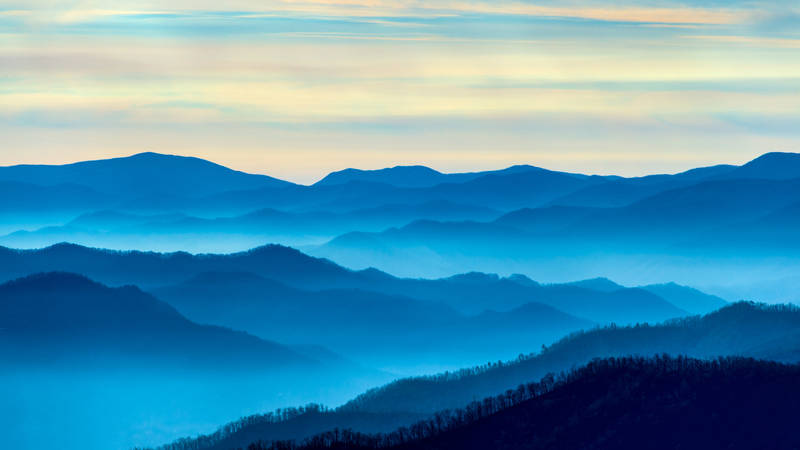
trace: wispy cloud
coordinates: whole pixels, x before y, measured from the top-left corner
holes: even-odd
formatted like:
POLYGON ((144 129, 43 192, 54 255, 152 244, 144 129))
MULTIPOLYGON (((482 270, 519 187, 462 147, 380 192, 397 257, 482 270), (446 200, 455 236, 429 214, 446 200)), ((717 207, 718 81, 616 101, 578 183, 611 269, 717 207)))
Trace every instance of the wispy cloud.
POLYGON ((689 36, 682 36, 685 38, 706 41, 712 41, 718 43, 734 44, 741 45, 761 47, 772 48, 800 49, 800 38, 796 39, 786 38, 777 38, 753 36, 717 35, 691 35, 689 36))
POLYGON ((504 1, 464 1, 370 0, 276 0, 263 2, 235 1, 221 3, 204 0, 192 1, 172 1, 168 7, 161 2, 118 3, 119 7, 113 9, 92 7, 92 2, 59 8, 58 3, 33 1, 28 8, 18 8, 35 14, 42 20, 51 19, 61 22, 74 22, 95 20, 102 17, 153 14, 186 14, 202 12, 242 12, 244 16, 256 17, 266 14, 284 14, 288 13, 337 17, 373 17, 378 18, 401 17, 442 17, 458 15, 488 14, 495 15, 572 18, 616 22, 692 24, 729 24, 743 22, 752 12, 742 9, 695 7, 687 7, 680 4, 665 6, 620 6, 610 2, 603 5, 574 3, 568 6, 560 6, 504 1))
POLYGON ((0 133, 5 141, 0 160, 10 151, 51 156, 58 152, 131 152, 143 149, 196 153, 225 162, 229 156, 250 165, 265 161, 285 173, 351 164, 346 157, 372 164, 459 161, 490 166, 535 159, 557 162, 632 158, 665 161, 669 154, 682 161, 699 153, 737 151, 750 155, 774 149, 800 150, 800 131, 794 128, 800 106, 800 36, 793 25, 799 17, 791 5, 746 1, 717 2, 660 0, 474 1, 444 0, 229 0, 118 1, 0 0, 0 133))

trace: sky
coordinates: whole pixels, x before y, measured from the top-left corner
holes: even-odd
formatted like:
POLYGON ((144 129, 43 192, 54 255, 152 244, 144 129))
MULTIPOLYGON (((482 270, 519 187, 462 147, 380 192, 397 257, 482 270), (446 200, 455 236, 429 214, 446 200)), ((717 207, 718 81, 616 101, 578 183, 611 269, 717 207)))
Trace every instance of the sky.
POLYGON ((198 156, 241 170, 267 174, 299 182, 312 182, 330 171, 347 167, 376 168, 404 164, 424 164, 443 171, 483 170, 525 163, 561 170, 629 175, 674 171, 715 163, 742 163, 768 151, 800 151, 800 5, 795 1, 649 1, 361 0, 166 0, 118 1, 0 0, 0 166, 21 163, 62 163, 149 151, 198 156))

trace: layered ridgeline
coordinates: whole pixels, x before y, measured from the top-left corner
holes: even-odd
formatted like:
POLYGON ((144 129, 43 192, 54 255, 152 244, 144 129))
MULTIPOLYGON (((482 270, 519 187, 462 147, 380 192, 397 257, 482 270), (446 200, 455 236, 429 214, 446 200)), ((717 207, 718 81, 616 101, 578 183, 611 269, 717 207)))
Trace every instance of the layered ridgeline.
MULTIPOLYGON (((255 440, 269 441, 287 439, 301 440, 333 427, 369 433, 385 432, 395 426, 402 417, 434 415, 438 411, 461 408, 473 401, 503 393, 527 383, 589 363, 596 358, 621 357, 632 355, 650 356, 663 354, 688 356, 705 359, 726 355, 744 356, 793 363, 800 361, 800 310, 792 306, 771 306, 749 303, 735 303, 711 314, 667 322, 656 326, 607 327, 570 335, 537 353, 510 362, 493 364, 434 376, 407 378, 367 392, 335 410, 321 410, 316 407, 295 411, 287 417, 271 415, 249 417, 223 428, 217 434, 174 443, 171 449, 198 448, 223 449, 245 447, 255 440)), ((605 396, 608 390, 603 389, 575 397, 575 401, 592 403, 599 395, 605 396)), ((663 387, 669 390, 682 389, 679 377, 677 383, 663 387)), ((542 433, 552 433, 557 427, 544 427, 542 433)), ((641 387, 639 383, 632 382, 631 387, 641 387)), ((753 393, 749 388, 739 392, 753 393)))
MULTIPOLYGON (((491 208, 459 204, 446 201, 432 201, 418 204, 390 204, 341 212, 317 211, 287 211, 271 208, 264 208, 243 214, 211 218, 192 216, 181 211, 157 213, 123 212, 112 210, 93 211, 82 214, 61 225, 53 225, 33 230, 16 230, 0 238, 0 243, 15 247, 32 248, 46 246, 55 242, 68 241, 112 248, 183 249, 203 251, 223 251, 260 245, 266 241, 278 241, 289 244, 321 244, 340 234, 356 230, 377 232, 393 226, 421 219, 442 220, 491 220, 503 214, 491 208)), ((59 190, 51 201, 55 209, 66 203, 62 197, 66 195, 79 195, 61 188, 40 188, 59 190)), ((25 196, 20 196, 18 202, 33 206, 25 196)))
MULTIPOLYGON (((201 283, 203 274, 228 273, 232 279, 226 280, 222 274, 217 281, 223 283, 252 282, 255 278, 244 276, 237 278, 235 273, 255 275, 303 290, 355 289, 442 303, 460 312, 474 314, 488 310, 508 311, 531 302, 542 303, 596 322, 614 322, 619 323, 652 322, 683 315, 689 310, 693 312, 708 312, 726 303, 719 298, 677 285, 669 285, 670 289, 659 289, 654 286, 627 288, 606 280, 603 284, 592 280, 577 283, 555 284, 540 284, 522 275, 504 277, 476 272, 438 279, 399 278, 374 269, 350 270, 325 259, 312 257, 289 247, 270 245, 232 254, 201 254, 103 250, 71 244, 60 244, 38 250, 18 250, 0 247, 0 272, 8 279, 36 272, 67 271, 85 274, 93 279, 113 285, 135 284, 149 290, 179 284, 201 283), (669 297, 667 302, 661 295, 669 297)), ((176 287, 163 293, 175 293, 181 290, 176 287)))
POLYGON ((312 344, 321 342, 333 349, 372 366, 408 371, 410 367, 456 367, 499 358, 507 358, 554 339, 572 330, 594 327, 594 322, 576 317, 542 303, 530 302, 504 312, 490 311, 467 315, 443 303, 356 289, 328 289, 317 291, 303 290, 248 273, 224 273, 216 272, 199 275, 179 284, 153 290, 154 294, 173 305, 189 317, 204 323, 215 323, 242 329, 256 334, 298 344, 312 344))
MULTIPOLYGON (((551 254, 558 251, 570 253, 598 248, 603 250, 652 252, 656 250, 686 253, 697 247, 705 250, 723 242, 736 249, 758 250, 755 245, 771 244, 773 248, 760 248, 765 252, 776 252, 784 243, 784 235, 761 239, 750 248, 747 241, 739 242, 729 240, 742 234, 768 232, 773 228, 786 229, 796 224, 797 215, 790 213, 800 201, 800 178, 785 180, 755 180, 727 179, 706 181, 657 193, 623 206, 600 208, 593 206, 550 206, 542 208, 513 211, 492 221, 450 222, 423 220, 377 233, 353 233, 341 236, 329 243, 328 248, 357 248, 361 245, 369 248, 390 249, 395 247, 426 246, 439 252, 455 251, 454 246, 460 244, 477 257, 497 246, 497 251, 506 256, 519 256, 534 249, 551 254), (469 240, 477 240, 472 246, 469 240)), ((796 247, 789 246, 786 251, 797 251, 796 247)))
POLYGON ((34 275, 0 284, 0 397, 4 399, 0 419, 11 432, 4 437, 4 446, 11 448, 44 448, 58 435, 60 448, 128 448, 136 444, 164 442, 187 432, 207 431, 209 425, 291 402, 325 401, 337 403, 376 383, 388 381, 389 375, 366 369, 323 349, 289 346, 231 329, 191 322, 172 307, 133 286, 111 288, 74 274, 53 272, 34 275))
MULTIPOLYGON (((247 212, 265 208, 339 212, 390 205, 416 205, 432 202, 441 202, 502 209, 537 205, 577 189, 603 182, 606 178, 550 171, 530 166, 515 166, 503 170, 462 174, 444 174, 422 167, 397 167, 381 171, 347 171, 332 174, 312 186, 299 185, 266 176, 243 173, 197 158, 149 153, 141 153, 134 156, 61 165, 24 165, 0 167, 0 181, 14 186, 61 187, 77 186, 98 194, 97 199, 87 195, 84 199, 65 196, 61 211, 91 211, 111 208, 120 211, 190 211, 204 216, 247 212)), ((11 203, 2 205, 5 212, 18 212, 18 204, 11 203)))
POLYGON ((641 448, 663 449, 686 448, 766 448, 773 449, 794 448, 800 445, 800 435, 793 421, 800 395, 796 380, 800 370, 797 365, 787 365, 741 358, 722 358, 711 362, 679 357, 629 358, 596 360, 559 377, 521 385, 516 389, 472 403, 458 410, 440 412, 430 419, 380 435, 366 435, 346 430, 334 430, 314 436, 299 446, 291 442, 255 442, 246 447, 251 450, 357 449, 509 449, 591 448, 596 449, 641 448))
POLYGON ((298 246, 311 253, 354 268, 376 267, 401 276, 436 277, 471 271, 535 274, 538 279, 565 281, 603 275, 628 284, 678 282, 730 297, 746 298, 759 291, 764 301, 796 301, 800 219, 800 154, 769 153, 741 166, 724 165, 694 169, 682 173, 631 178, 575 174, 522 165, 495 171, 449 174, 422 167, 396 167, 373 171, 351 169, 334 173, 307 187, 260 175, 245 174, 199 159, 147 153, 128 157, 58 166, 17 166, 0 168, 0 188, 7 191, 0 204, 0 245, 33 249, 64 241, 117 249, 134 248, 164 251, 233 252, 272 242, 298 246))
MULTIPOLYGON (((738 186, 742 180, 786 181, 798 177, 797 156, 792 154, 767 154, 743 166, 718 166, 696 169, 673 175, 657 175, 635 178, 612 176, 593 176, 555 171, 524 165, 493 171, 453 174, 445 174, 421 166, 397 167, 373 171, 351 169, 333 173, 311 186, 299 185, 262 175, 245 174, 201 159, 144 152, 130 157, 76 163, 58 166, 28 165, 0 167, 0 183, 9 193, 0 204, 0 211, 23 225, 27 216, 54 216, 50 223, 57 226, 31 234, 20 233, 3 237, 3 244, 43 246, 71 233, 91 245, 109 244, 132 235, 154 236, 187 231, 220 237, 235 234, 296 238, 307 235, 327 237, 351 231, 375 231, 421 219, 486 221, 520 208, 566 207, 587 210, 626 207, 661 193, 714 182, 738 186), (114 213, 141 216, 131 224, 110 230, 106 222, 97 229, 84 220, 71 221, 75 216, 109 209, 114 213), (146 216, 179 213, 198 216, 179 218, 168 223, 146 216), (209 221, 202 219, 237 215, 236 219, 209 221)), ((732 198, 749 187, 729 192, 732 198)), ((25 228, 29 230, 36 225, 35 219, 25 228)))
POLYGON ((800 156, 793 154, 768 154, 739 168, 721 168, 700 171, 703 175, 668 176, 670 183, 649 181, 645 178, 610 181, 596 188, 611 195, 621 189, 626 200, 617 202, 592 193, 595 187, 585 187, 583 200, 553 200, 548 205, 511 211, 495 220, 448 221, 420 220, 379 232, 353 232, 342 235, 317 248, 309 249, 311 254, 329 258, 353 268, 373 266, 404 276, 436 276, 476 267, 484 271, 536 273, 539 277, 554 280, 584 278, 603 274, 627 284, 671 280, 700 287, 725 296, 747 297, 757 290, 770 301, 795 300, 800 280, 797 276, 800 235, 800 172, 795 172, 800 156), (639 190, 640 186, 649 186, 654 189, 639 190))
POLYGON ((145 288, 195 322, 214 324, 244 330, 262 338, 300 345, 311 345, 323 342, 334 350, 371 365, 412 374, 427 366, 436 370, 478 364, 489 360, 508 359, 550 343, 570 332, 603 324, 651 323, 696 312, 706 312, 726 303, 721 299, 678 285, 667 286, 660 295, 653 287, 631 288, 595 280, 559 285, 543 285, 520 275, 504 277, 476 272, 442 279, 403 279, 375 270, 351 271, 326 260, 314 258, 288 247, 270 246, 230 255, 173 253, 116 252, 63 244, 40 250, 0 250, 0 270, 8 276, 55 270, 77 272, 111 285, 135 284, 145 288))
POLYGON ((215 368, 223 366, 235 370, 278 370, 282 368, 308 370, 321 368, 319 363, 277 343, 266 341, 247 334, 215 326, 199 325, 188 320, 171 306, 132 286, 110 288, 76 274, 52 272, 34 275, 0 284, 0 327, 3 339, 0 348, 5 362, 33 366, 78 366, 82 368, 114 364, 165 368, 215 368))

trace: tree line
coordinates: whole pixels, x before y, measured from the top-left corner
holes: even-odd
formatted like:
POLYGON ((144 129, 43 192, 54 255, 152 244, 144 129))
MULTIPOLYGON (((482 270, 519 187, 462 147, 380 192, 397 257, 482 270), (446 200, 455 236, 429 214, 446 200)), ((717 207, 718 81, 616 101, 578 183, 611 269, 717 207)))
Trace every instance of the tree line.
POLYGON ((703 360, 681 356, 674 357, 664 354, 649 358, 632 356, 615 358, 595 359, 580 368, 557 374, 548 374, 539 381, 520 385, 515 389, 510 389, 501 394, 473 402, 463 408, 438 412, 427 419, 385 434, 368 434, 350 430, 336 429, 313 436, 300 443, 289 441, 255 442, 248 446, 247 450, 369 450, 413 447, 417 444, 451 431, 455 431, 500 412, 550 393, 557 389, 564 388, 577 381, 595 377, 608 377, 621 369, 635 372, 645 379, 655 376, 672 375, 682 379, 715 378, 732 371, 748 373, 756 369, 761 373, 784 373, 789 369, 795 376, 800 374, 800 367, 739 357, 722 357, 711 360, 703 360))

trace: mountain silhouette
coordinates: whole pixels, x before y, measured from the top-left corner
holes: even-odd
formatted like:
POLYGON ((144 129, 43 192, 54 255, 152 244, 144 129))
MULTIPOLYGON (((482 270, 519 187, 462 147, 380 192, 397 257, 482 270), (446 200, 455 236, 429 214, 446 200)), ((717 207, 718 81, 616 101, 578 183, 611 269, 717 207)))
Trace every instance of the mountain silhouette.
POLYGON ((248 273, 203 273, 179 284, 153 290, 154 294, 174 306, 192 320, 244 330, 265 338, 306 345, 321 342, 334 350, 375 366, 401 367, 409 362, 414 366, 430 361, 442 365, 458 366, 475 363, 501 355, 511 357, 531 347, 536 347, 569 332, 593 326, 592 322, 575 317, 543 304, 528 303, 506 312, 486 312, 469 316, 462 314, 440 302, 424 301, 397 294, 392 295, 358 289, 301 290, 248 273))
POLYGON ((654 322, 685 315, 685 311, 645 289, 623 288, 610 293, 568 285, 540 285, 522 277, 500 278, 492 275, 480 274, 441 279, 422 279, 398 278, 375 269, 356 271, 347 269, 328 260, 311 257, 292 248, 272 245, 232 254, 213 254, 163 253, 93 249, 72 244, 60 244, 39 250, 14 250, 0 247, 0 271, 9 278, 55 270, 82 273, 94 279, 113 285, 135 284, 148 290, 178 283, 207 272, 246 272, 302 290, 351 289, 444 304, 462 314, 475 315, 487 310, 506 312, 529 303, 541 303, 573 316, 598 323, 619 323, 654 322))
POLYGON ((0 396, 3 400, 2 421, 14 432, 2 440, 5 448, 46 448, 57 435, 61 449, 131 448, 137 445, 153 445, 188 434, 211 430, 210 425, 270 408, 313 401, 337 404, 367 388, 391 379, 390 375, 362 367, 317 346, 286 346, 239 331, 189 321, 172 307, 133 286, 110 288, 79 275, 64 273, 40 273, 0 285, 0 396))
POLYGON ((673 449, 686 447, 712 449, 793 448, 800 444, 800 435, 793 426, 792 415, 800 396, 795 380, 800 371, 796 365, 785 365, 742 358, 723 358, 713 361, 669 357, 639 358, 599 359, 562 375, 558 379, 527 383, 492 397, 478 400, 456 411, 443 411, 429 419, 381 436, 364 435, 347 430, 333 430, 312 437, 300 445, 284 442, 254 442, 247 447, 252 450, 359 449, 435 449, 439 450, 486 449, 508 450, 566 448, 616 449, 629 448, 673 449))
MULTIPOLYGON (((336 409, 325 413, 321 421, 314 411, 310 415, 277 422, 260 417, 245 418, 234 427, 235 432, 219 434, 206 440, 188 440, 169 448, 176 450, 192 448, 213 449, 244 447, 257 440, 294 439, 299 441, 327 430, 327 424, 334 423, 341 429, 350 429, 360 432, 382 432, 408 415, 430 417, 438 412, 462 408, 474 401, 515 391, 520 386, 550 377, 551 383, 553 374, 596 363, 600 358, 631 362, 629 356, 682 355, 713 360, 722 355, 737 355, 788 362, 800 362, 800 310, 791 306, 771 306, 740 302, 707 315, 663 323, 656 326, 607 327, 573 334, 534 354, 503 363, 491 363, 475 368, 429 376, 406 378, 369 391, 336 409), (376 419, 367 423, 365 417, 376 419), (384 421, 381 427, 380 416, 384 421)), ((598 394, 610 399, 618 398, 617 393, 606 397, 607 388, 597 388, 575 396, 574 401, 596 401, 598 394)), ((717 361, 708 362, 680 359, 691 364, 680 363, 680 367, 721 367, 717 361)), ((622 380, 632 388, 639 386, 658 386, 653 382, 638 383, 628 378, 612 377, 617 381, 622 380)), ((735 368, 727 368, 724 372, 748 385, 748 377, 740 378, 735 368)), ((676 384, 663 385, 672 392, 685 384, 679 376, 676 384)), ((655 364, 663 364, 673 358, 660 356, 655 364)), ((788 367, 765 362, 763 367, 788 367)), ((739 368, 750 366, 748 361, 739 368)), ((713 384, 715 379, 704 377, 713 384)), ((649 398, 633 395, 635 399, 649 398)))
POLYGON ((567 285, 604 292, 613 292, 625 288, 624 286, 620 285, 605 277, 597 277, 595 278, 566 283, 567 285))
POLYGON ((726 306, 728 302, 717 296, 707 294, 693 288, 679 285, 673 282, 668 283, 642 286, 641 288, 655 294, 676 306, 692 314, 704 314, 726 306))
POLYGON ((698 168, 672 175, 651 175, 640 177, 611 179, 605 183, 585 187, 551 201, 551 205, 570 207, 597 208, 605 208, 622 207, 664 191, 684 187, 733 172, 738 166, 724 165, 698 168))
POLYGON ((230 367, 250 368, 313 367, 320 364, 281 345, 259 339, 251 335, 219 327, 198 325, 186 319, 170 306, 132 286, 109 288, 81 276, 67 273, 52 272, 32 275, 0 285, 0 327, 3 331, 3 351, 7 362, 15 361, 37 365, 70 364, 103 365, 119 361, 134 364, 158 364, 162 367, 213 367, 220 364, 230 367))
POLYGON ((525 207, 535 207, 583 187, 603 182, 606 178, 558 172, 527 166, 519 166, 499 171, 481 173, 476 177, 471 176, 465 181, 440 183, 432 186, 410 187, 401 187, 381 182, 353 180, 340 184, 326 183, 309 186, 292 186, 284 189, 268 188, 227 192, 197 200, 193 208, 184 203, 179 205, 182 209, 244 211, 264 208, 342 212, 357 209, 374 208, 389 204, 418 204, 432 202, 445 202, 499 210, 507 210, 525 207))
POLYGON ((18 231, 2 237, 0 241, 7 245, 22 248, 38 248, 65 241, 92 246, 113 246, 136 240, 146 245, 149 237, 152 246, 161 241, 174 242, 176 247, 185 240, 198 240, 198 235, 221 246, 227 241, 240 242, 239 236, 247 236, 254 242, 273 239, 277 236, 296 237, 298 241, 309 240, 318 242, 355 229, 367 231, 379 231, 398 223, 406 223, 417 219, 455 220, 474 218, 490 220, 501 214, 492 209, 456 204, 443 201, 408 205, 397 204, 337 213, 320 211, 306 212, 290 212, 273 209, 261 209, 244 214, 230 217, 210 218, 195 217, 180 213, 142 214, 105 210, 82 214, 62 226, 50 226, 32 231, 18 231))
POLYGON ((327 260, 311 257, 289 247, 270 245, 232 254, 213 254, 193 255, 185 252, 165 253, 130 251, 114 251, 90 248, 68 243, 61 243, 43 249, 33 250, 16 250, 0 247, 0 271, 8 279, 39 272, 62 271, 80 273, 106 284, 117 285, 134 284, 138 286, 147 287, 176 283, 203 272, 226 271, 241 271, 254 273, 291 284, 297 283, 313 287, 338 287, 348 285, 354 279, 390 276, 374 272, 357 272, 346 269, 327 260))
POLYGON ((198 158, 169 155, 147 152, 126 157, 80 162, 62 165, 23 165, 0 167, 0 180, 22 182, 48 186, 68 183, 83 185, 100 192, 117 196, 121 198, 133 198, 156 194, 160 195, 198 197, 224 191, 288 186, 290 183, 263 175, 254 175, 233 170, 198 158))
POLYGON ((549 346, 542 353, 514 362, 465 372, 458 376, 421 377, 400 380, 365 394, 346 405, 342 409, 377 412, 398 411, 430 412, 455 407, 473 400, 505 391, 529 380, 536 380, 550 372, 558 372, 587 363, 593 359, 616 356, 666 354, 708 358, 724 355, 738 355, 789 362, 800 361, 800 309, 788 306, 769 306, 739 302, 707 315, 671 321, 653 326, 606 327, 573 334, 549 346))
MULTIPOLYGON (((748 264, 754 266, 766 262, 759 258, 798 255, 796 218, 790 213, 792 205, 800 203, 800 178, 785 180, 741 179, 711 180, 658 193, 623 207, 613 208, 594 208, 589 212, 559 207, 549 207, 513 212, 493 222, 461 221, 419 221, 380 232, 352 232, 341 235, 320 246, 308 250, 314 255, 330 258, 352 267, 372 266, 406 276, 418 276, 468 270, 476 265, 483 271, 551 272, 554 257, 578 267, 570 272, 574 278, 592 276, 593 258, 605 258, 611 271, 605 273, 616 280, 633 270, 639 270, 645 265, 666 267, 680 257, 692 258, 688 263, 699 264, 702 259, 730 259, 730 255, 753 255, 748 264), (417 257, 421 251, 428 255, 424 260, 417 257)), ((694 277, 680 281, 695 283, 704 277, 694 277)), ((675 280, 679 268, 666 276, 675 280)), ((706 263, 699 271, 709 270, 706 263)), ((563 264, 561 272, 569 270, 563 264)))
POLYGON ((796 178, 800 178, 800 154, 794 153, 771 152, 763 155, 735 169, 723 174, 717 175, 716 178, 739 179, 759 179, 784 180, 796 178))
POLYGON ((416 165, 418 166, 398 166, 375 170, 362 170, 351 168, 330 173, 315 184, 320 186, 327 185, 343 184, 354 181, 378 183, 383 183, 399 187, 427 187, 449 181, 467 181, 481 175, 477 174, 444 174, 428 167, 416 165))
MULTIPOLYGON (((316 186, 339 185, 354 182, 381 183, 398 187, 417 188, 432 187, 443 183, 456 184, 468 182, 486 176, 501 176, 540 171, 551 172, 540 168, 527 165, 516 165, 504 169, 464 173, 443 173, 424 166, 418 165, 414 166, 402 166, 373 170, 363 170, 350 168, 328 174, 314 185, 316 186)), ((586 175, 575 174, 566 174, 581 177, 586 175)))

